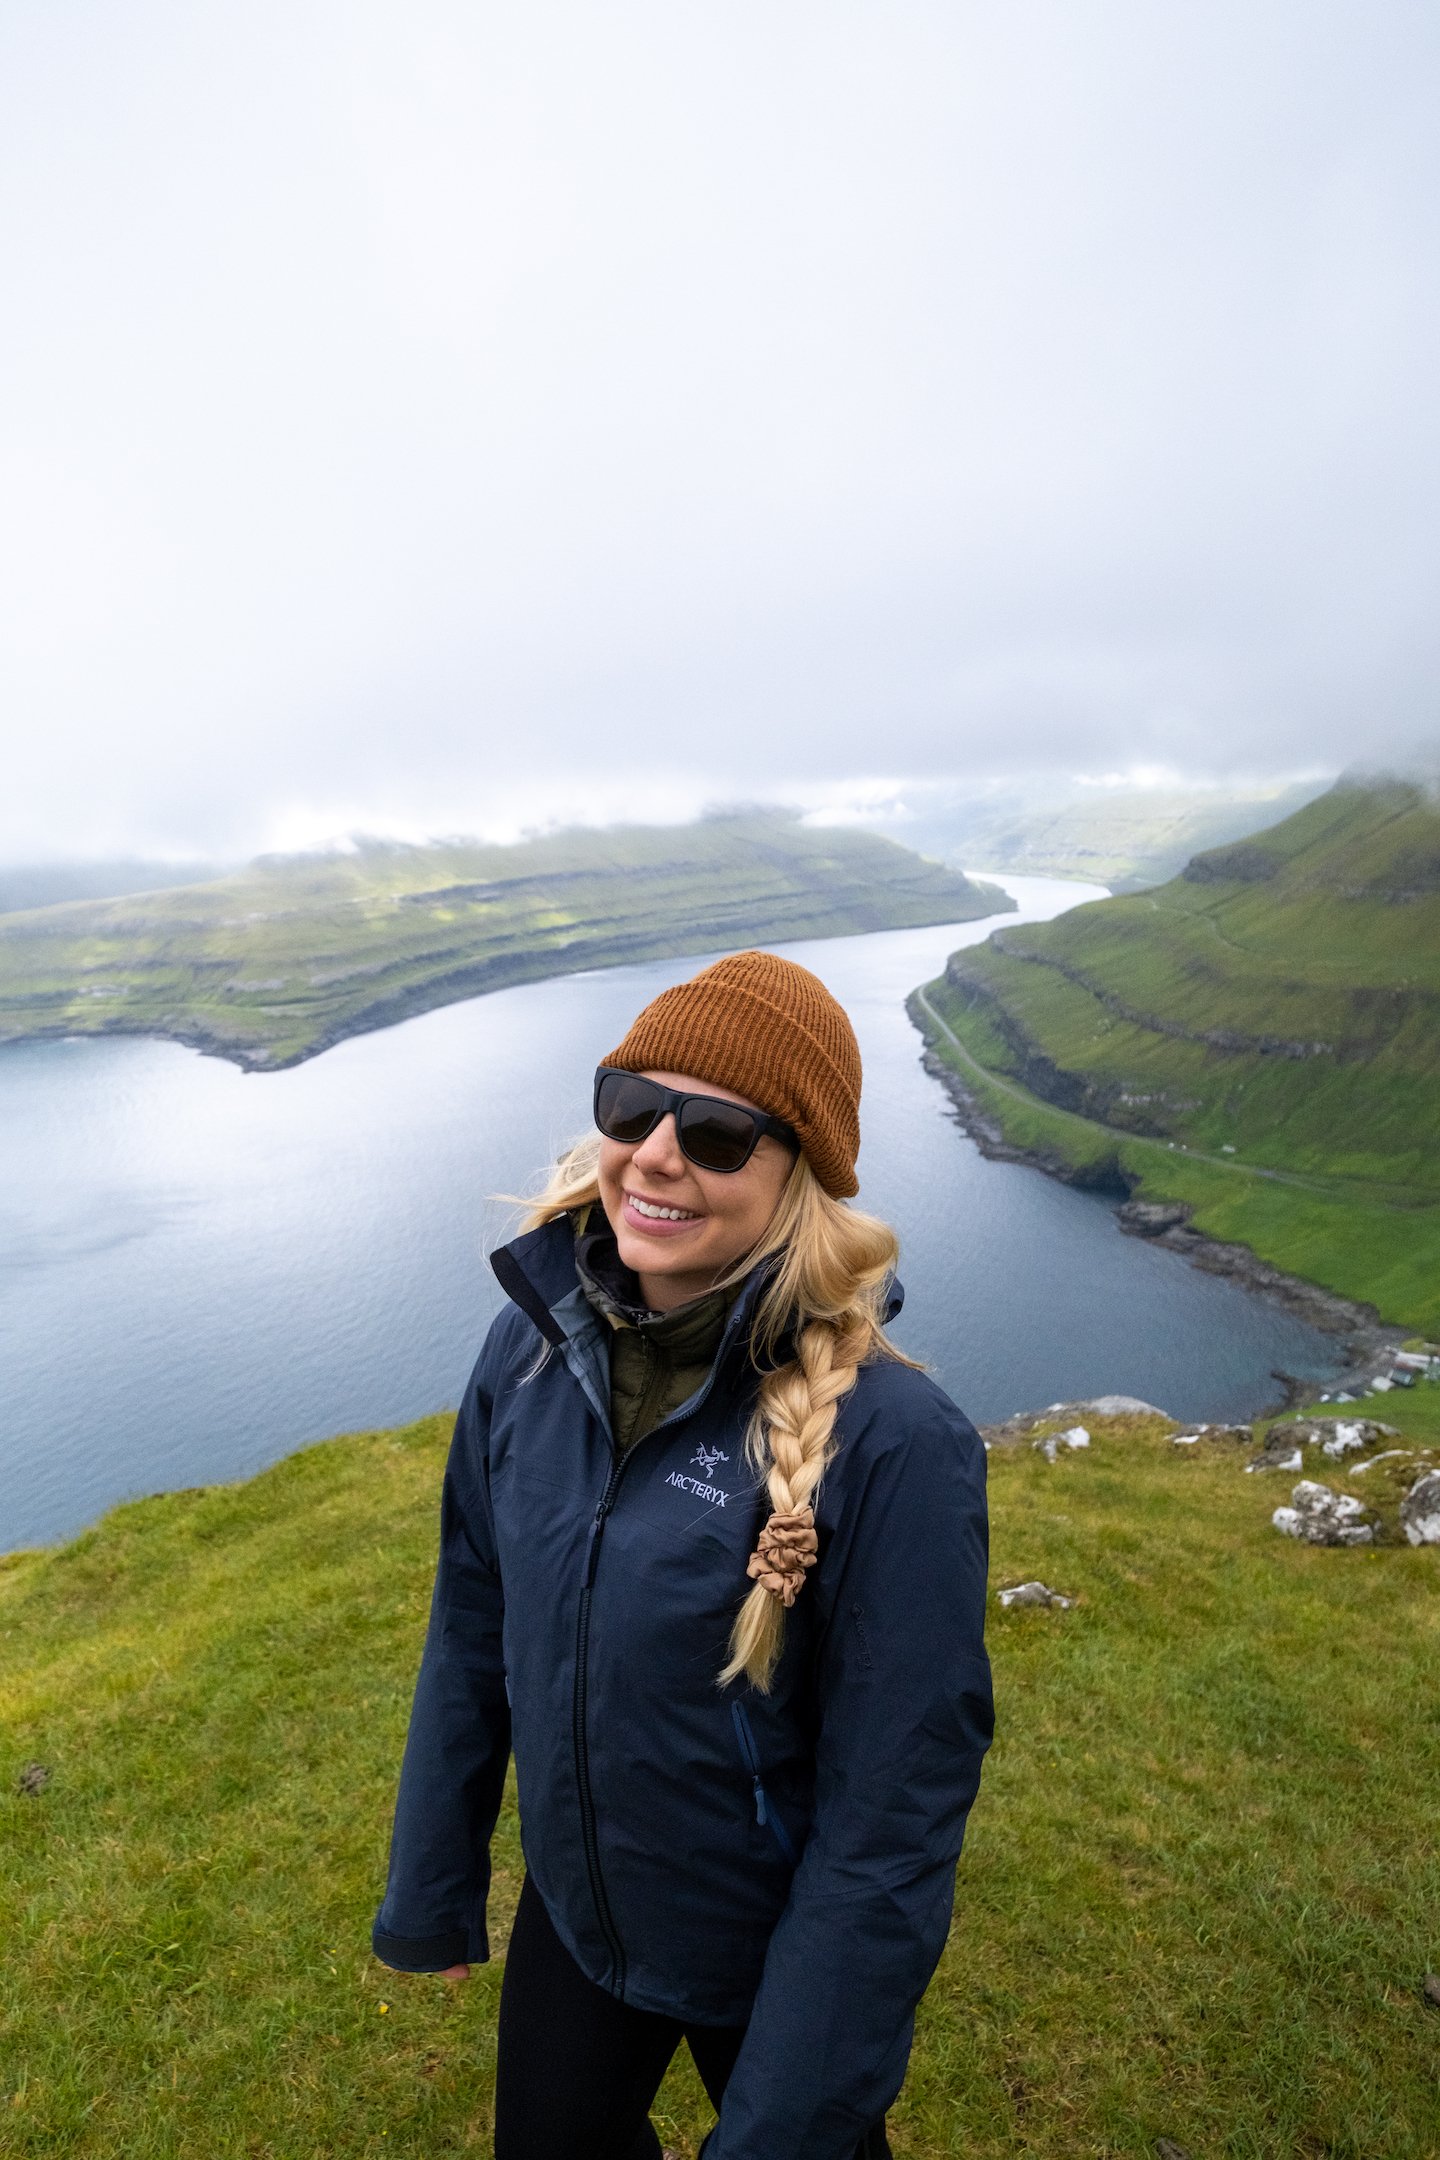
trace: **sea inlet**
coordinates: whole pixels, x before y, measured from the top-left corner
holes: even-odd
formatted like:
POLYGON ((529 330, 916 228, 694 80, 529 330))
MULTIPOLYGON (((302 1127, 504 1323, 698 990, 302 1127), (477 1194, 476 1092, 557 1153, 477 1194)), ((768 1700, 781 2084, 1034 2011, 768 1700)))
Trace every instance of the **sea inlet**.
MULTIPOLYGON (((77 1039, 0 1048, 0 1550, 68 1537, 122 1497, 243 1477, 313 1438, 404 1421, 457 1400, 501 1295, 484 1257, 516 1221, 498 1194, 523 1192, 587 1120, 592 1070, 650 996, 703 963, 699 956, 550 979, 467 1001, 343 1043, 296 1069, 257 1076, 161 1040, 77 1039)), ((921 1069, 921 1041, 903 1011, 906 992, 938 974, 949 951, 989 935, 987 921, 791 944, 780 948, 819 973, 853 1015, 865 1063, 860 1201, 900 1231, 906 1304, 893 1333, 979 1422, 1050 1402, 1115 1392, 1141 1396, 1186 1419, 1243 1417, 1281 1399, 1275 1369, 1323 1380, 1339 1369, 1335 1345, 1285 1312, 1118 1229, 1109 1203, 1022 1166, 985 1160, 955 1124, 944 1088, 921 1069)), ((1101 891, 1058 880, 1005 878, 1025 920, 1046 919, 1101 891)))

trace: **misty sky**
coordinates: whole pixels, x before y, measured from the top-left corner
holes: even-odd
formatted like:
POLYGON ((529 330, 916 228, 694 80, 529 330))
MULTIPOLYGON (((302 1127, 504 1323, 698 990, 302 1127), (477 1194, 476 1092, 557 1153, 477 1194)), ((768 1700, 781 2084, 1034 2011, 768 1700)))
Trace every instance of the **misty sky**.
POLYGON ((1437 737, 1437 207, 1440 203, 1440 14, 1423 0, 871 0, 615 0, 244 0, 16 0, 0 14, 0 661, 6 734, 0 856, 129 849, 229 855, 348 829, 460 832, 575 816, 686 813, 709 799, 839 800, 877 780, 1035 768, 1267 773, 1371 759, 1437 737))

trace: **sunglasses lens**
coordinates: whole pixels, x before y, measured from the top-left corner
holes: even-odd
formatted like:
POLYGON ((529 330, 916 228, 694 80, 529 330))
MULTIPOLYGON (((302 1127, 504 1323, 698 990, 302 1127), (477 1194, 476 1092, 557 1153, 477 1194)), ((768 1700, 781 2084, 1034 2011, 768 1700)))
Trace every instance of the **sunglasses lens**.
POLYGON ((661 1101, 660 1093, 654 1084, 641 1077, 618 1070, 604 1072, 598 1084, 596 1099, 596 1119, 602 1133, 615 1141, 637 1143, 647 1135, 656 1123, 661 1101))
POLYGON ((749 1112, 739 1106, 727 1104, 717 1099, 692 1100, 683 1105, 679 1119, 679 1138, 683 1151, 696 1165, 718 1171, 733 1171, 742 1166, 753 1149, 756 1138, 756 1126, 749 1112))

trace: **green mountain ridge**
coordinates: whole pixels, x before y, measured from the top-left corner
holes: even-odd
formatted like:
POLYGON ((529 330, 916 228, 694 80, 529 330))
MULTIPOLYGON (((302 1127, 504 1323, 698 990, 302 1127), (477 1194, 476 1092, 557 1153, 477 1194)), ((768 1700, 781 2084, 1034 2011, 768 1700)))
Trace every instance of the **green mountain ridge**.
POLYGON ((867 832, 811 830, 786 812, 712 816, 687 826, 574 830, 510 846, 460 841, 419 847, 369 840, 344 853, 263 859, 223 879, 107 900, 77 901, 0 917, 0 1041, 111 1033, 169 1036, 252 1068, 280 1069, 351 1035, 508 984, 622 962, 787 940, 961 921, 1014 907, 1006 895, 867 832))
POLYGON ((998 930, 985 945, 955 954, 927 995, 967 1053, 1013 1092, 979 1089, 1009 1140, 1055 1154, 1070 1167, 1193 1206, 1195 1226, 1250 1246, 1269 1262, 1367 1303, 1394 1321, 1432 1327, 1440 1313, 1440 800, 1415 781, 1343 779, 1325 795, 1270 829, 1197 856, 1163 888, 1088 904, 1050 923, 998 930))

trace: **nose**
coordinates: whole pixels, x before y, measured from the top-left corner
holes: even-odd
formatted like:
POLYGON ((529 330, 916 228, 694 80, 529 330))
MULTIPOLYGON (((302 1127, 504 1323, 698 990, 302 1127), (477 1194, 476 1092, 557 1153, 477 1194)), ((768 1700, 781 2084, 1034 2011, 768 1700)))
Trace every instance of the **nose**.
POLYGON ((679 1146, 673 1113, 667 1113, 647 1136, 634 1149, 631 1162, 644 1173, 673 1177, 683 1174, 685 1160, 679 1146))

